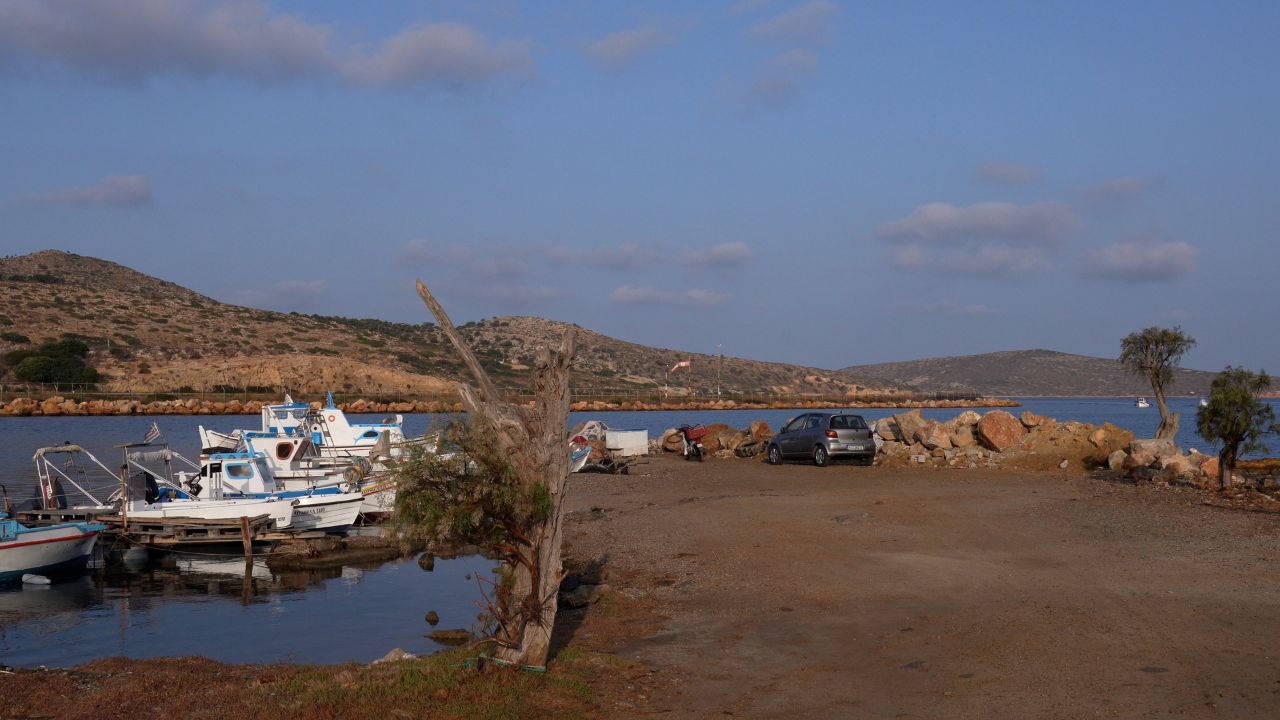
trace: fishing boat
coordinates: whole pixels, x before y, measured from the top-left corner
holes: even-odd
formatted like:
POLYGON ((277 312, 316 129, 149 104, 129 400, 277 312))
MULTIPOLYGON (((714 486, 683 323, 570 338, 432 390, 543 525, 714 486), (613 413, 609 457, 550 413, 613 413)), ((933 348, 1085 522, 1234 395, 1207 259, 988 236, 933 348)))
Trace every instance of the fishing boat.
POLYGON ((1145 397, 1138 397, 1135 402, 1135 407, 1145 409, 1150 407, 1150 403, 1148 401, 1145 397))
POLYGON ((224 499, 274 500, 288 502, 294 506, 290 529, 307 530, 340 531, 356 522, 366 495, 355 485, 343 483, 341 474, 335 476, 332 483, 321 486, 315 485, 299 489, 286 489, 277 480, 264 454, 259 452, 234 452, 202 456, 199 473, 180 473, 179 483, 186 491, 198 494, 203 491, 204 483, 217 490, 217 496, 224 499))
POLYGON ((146 443, 122 445, 125 460, 124 469, 118 476, 84 447, 68 444, 38 449, 33 457, 37 472, 37 482, 43 509, 71 509, 94 514, 119 514, 127 518, 143 520, 168 518, 223 519, 269 515, 277 528, 288 528, 292 522, 294 501, 278 498, 224 497, 216 486, 205 499, 181 485, 180 472, 173 471, 173 462, 178 461, 192 468, 199 468, 198 464, 165 446, 146 443), (68 487, 82 495, 84 500, 73 502, 74 495, 68 487), (157 470, 147 464, 164 463, 165 470, 157 470))
POLYGON ((107 528, 104 524, 89 522, 67 523, 37 528, 28 528, 0 512, 0 582, 17 580, 28 574, 39 575, 57 574, 83 568, 91 556, 98 534, 107 528))

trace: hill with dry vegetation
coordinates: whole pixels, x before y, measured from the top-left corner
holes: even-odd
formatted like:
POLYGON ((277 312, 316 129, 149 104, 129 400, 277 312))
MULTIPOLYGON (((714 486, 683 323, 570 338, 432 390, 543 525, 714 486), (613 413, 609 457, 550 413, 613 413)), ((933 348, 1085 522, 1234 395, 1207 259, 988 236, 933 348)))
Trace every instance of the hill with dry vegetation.
MULTIPOLYGON (((998 352, 966 356, 933 358, 909 361, 847 367, 843 371, 874 382, 903 385, 928 393, 975 393, 990 396, 1150 396, 1151 388, 1147 381, 1126 372, 1117 359, 1092 357, 1038 349, 1034 350, 998 352)), ((1171 391, 1176 394, 1206 395, 1215 373, 1178 368, 1171 391)))
MULTIPOLYGON (((75 338, 89 345, 87 361, 107 377, 102 386, 111 391, 148 392, 255 388, 317 393, 327 389, 364 395, 427 395, 449 393, 466 372, 442 333, 431 323, 418 324, 277 312, 227 304, 109 261, 57 251, 46 251, 0 259, 0 353, 33 348, 49 342, 75 338)), ((869 388, 847 373, 805 367, 647 347, 579 328, 573 383, 578 390, 605 393, 650 392, 671 381, 705 395, 716 388, 718 362, 723 391, 730 394, 845 395, 879 393, 886 385, 869 388), (667 373, 676 362, 692 358, 694 372, 667 373)), ((460 325, 462 332, 499 386, 514 390, 526 388, 535 347, 559 338, 567 324, 534 317, 501 317, 460 325)), ((4 367, 4 380, 14 381, 13 367, 4 367)))

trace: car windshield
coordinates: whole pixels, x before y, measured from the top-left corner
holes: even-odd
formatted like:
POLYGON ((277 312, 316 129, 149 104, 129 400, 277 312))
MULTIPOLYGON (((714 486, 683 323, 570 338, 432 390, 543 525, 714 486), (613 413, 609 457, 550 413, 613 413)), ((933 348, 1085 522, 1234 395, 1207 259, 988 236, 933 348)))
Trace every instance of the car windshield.
POLYGON ((838 415, 831 418, 830 429, 844 429, 859 430, 866 429, 866 424, 863 418, 857 415, 838 415))

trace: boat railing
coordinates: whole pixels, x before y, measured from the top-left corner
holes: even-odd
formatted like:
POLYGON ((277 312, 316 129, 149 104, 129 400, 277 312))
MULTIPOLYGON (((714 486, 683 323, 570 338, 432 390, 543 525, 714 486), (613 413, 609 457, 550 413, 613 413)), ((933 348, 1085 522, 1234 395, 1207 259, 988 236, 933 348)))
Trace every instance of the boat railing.
MULTIPOLYGON (((103 493, 118 486, 119 477, 88 450, 78 445, 66 444, 59 446, 39 448, 32 457, 35 464, 42 503, 47 508, 57 503, 56 481, 61 478, 97 505, 107 504, 65 470, 74 469, 77 476, 90 477, 78 460, 82 456, 98 467, 106 476, 101 481, 104 486, 95 488, 96 492, 103 493), (67 454, 67 460, 62 463, 56 463, 50 458, 67 454)), ((93 484, 86 480, 84 484, 93 484)))

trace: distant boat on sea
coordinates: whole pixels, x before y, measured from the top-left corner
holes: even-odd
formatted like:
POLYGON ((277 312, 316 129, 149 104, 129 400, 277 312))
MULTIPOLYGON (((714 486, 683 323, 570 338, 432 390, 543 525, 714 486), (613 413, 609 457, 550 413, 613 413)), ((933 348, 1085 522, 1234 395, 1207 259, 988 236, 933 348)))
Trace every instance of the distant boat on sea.
POLYGON ((1135 407, 1144 409, 1150 407, 1150 403, 1148 401, 1145 397, 1139 397, 1135 402, 1135 407))

